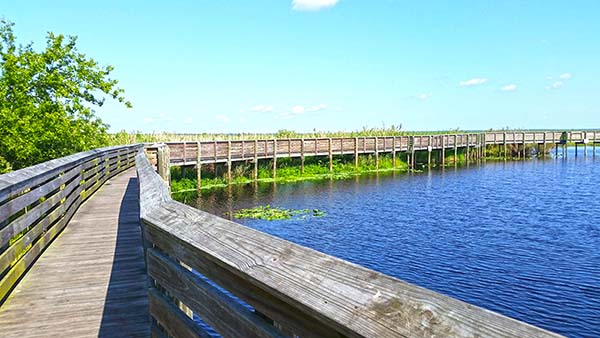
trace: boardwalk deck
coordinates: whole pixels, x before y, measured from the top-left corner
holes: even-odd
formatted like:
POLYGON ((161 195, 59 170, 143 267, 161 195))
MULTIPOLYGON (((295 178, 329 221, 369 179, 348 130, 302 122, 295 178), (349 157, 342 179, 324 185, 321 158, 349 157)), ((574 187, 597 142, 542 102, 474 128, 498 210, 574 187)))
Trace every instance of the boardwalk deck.
POLYGON ((138 187, 135 169, 132 168, 106 182, 86 203, 81 206, 62 234, 47 249, 20 282, 0 309, 0 337, 6 337, 115 337, 148 337, 150 333, 147 293, 147 285, 139 220, 138 187))

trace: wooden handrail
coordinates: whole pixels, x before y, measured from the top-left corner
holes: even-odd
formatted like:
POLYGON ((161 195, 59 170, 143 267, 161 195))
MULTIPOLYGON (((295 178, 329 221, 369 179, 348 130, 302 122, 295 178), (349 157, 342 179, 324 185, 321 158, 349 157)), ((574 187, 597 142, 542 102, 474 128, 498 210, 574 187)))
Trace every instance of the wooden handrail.
POLYGON ((184 328, 180 325, 196 325, 180 315, 191 310, 225 337, 275 337, 296 335, 302 337, 558 337, 558 335, 533 326, 408 283, 398 279, 252 229, 172 200, 164 182, 154 171, 145 154, 139 153, 136 158, 140 190, 141 217, 149 275, 154 285, 150 293, 151 315, 169 335, 177 337, 203 336, 196 326, 184 328), (252 308, 236 305, 223 289, 249 304, 252 308))
MULTIPOLYGON (((403 136, 378 136, 289 139, 265 139, 254 142, 254 140, 232 140, 188 142, 166 142, 170 149, 170 160, 173 165, 192 165, 196 163, 198 144, 201 148, 201 154, 200 158, 202 163, 211 163, 263 159, 276 157, 300 157, 304 155, 329 155, 329 139, 333 140, 331 151, 333 155, 350 154, 421 151, 449 149, 454 147, 454 136, 456 136, 458 147, 467 147, 504 144, 560 144, 562 132, 552 131, 533 131, 529 132, 515 131, 502 132, 417 135, 403 136), (354 148, 355 139, 360 144, 358 148, 354 148), (443 138, 450 139, 447 143, 441 142, 443 138), (275 142, 277 154, 273 152, 275 142)), ((569 142, 582 143, 586 140, 593 143, 600 143, 600 132, 592 131, 572 131, 567 133, 569 142)))
POLYGON ((79 206, 109 178, 135 164, 135 155, 144 148, 142 144, 135 145, 101 148, 79 153, 50 161, 9 173, 0 176, 0 303, 4 301, 10 291, 35 260, 66 225, 79 206))

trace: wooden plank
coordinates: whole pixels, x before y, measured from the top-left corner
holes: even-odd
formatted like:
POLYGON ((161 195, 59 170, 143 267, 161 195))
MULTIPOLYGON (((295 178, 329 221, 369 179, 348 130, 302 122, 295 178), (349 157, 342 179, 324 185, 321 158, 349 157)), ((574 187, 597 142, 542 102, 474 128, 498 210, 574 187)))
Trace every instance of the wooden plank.
POLYGON ((158 322, 172 337, 183 338, 210 338, 211 336, 196 323, 180 310, 169 300, 155 288, 151 288, 149 291, 149 312, 158 322))
POLYGON ((64 184, 80 174, 81 166, 76 166, 78 167, 68 169, 64 174, 56 177, 50 181, 22 195, 15 198, 0 206, 0 224, 16 213, 29 206, 33 203, 38 201, 43 197, 45 197, 52 192, 60 188, 64 184))
MULTIPOLYGON (((137 187, 131 171, 113 179, 77 210, 66 228, 43 253, 19 283, 0 308, 0 336, 25 338, 34 335, 55 336, 149 336, 149 328, 146 279, 139 223, 137 187)), ((55 224, 50 231, 58 231, 55 224)))
POLYGON ((148 274, 177 299, 181 301, 224 337, 282 337, 278 331, 258 316, 237 302, 180 265, 173 262, 165 256, 153 249, 148 249, 147 253, 148 269, 148 274))
POLYGON ((39 235, 46 231, 53 223, 67 214, 69 210, 77 208, 78 204, 77 200, 84 188, 76 185, 73 192, 68 192, 68 198, 55 209, 40 221, 38 222, 22 237, 14 243, 0 255, 0 274, 14 263, 16 263, 15 260, 28 250, 28 246, 38 239, 39 235))

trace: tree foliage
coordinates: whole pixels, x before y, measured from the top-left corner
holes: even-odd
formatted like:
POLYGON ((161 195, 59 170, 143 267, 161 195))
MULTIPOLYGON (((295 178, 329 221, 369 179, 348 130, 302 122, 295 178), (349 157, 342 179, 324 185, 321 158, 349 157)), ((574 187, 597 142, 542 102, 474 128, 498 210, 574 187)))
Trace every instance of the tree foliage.
POLYGON ((0 19, 0 173, 11 169, 18 169, 51 159, 105 145, 108 140, 107 125, 95 115, 95 108, 102 106, 107 98, 115 99, 129 107, 132 105, 123 97, 123 90, 117 86, 117 81, 108 77, 114 68, 110 66, 101 66, 94 60, 79 52, 76 46, 76 37, 59 35, 48 32, 45 49, 39 52, 35 51, 32 43, 24 45, 17 44, 12 23, 0 19))

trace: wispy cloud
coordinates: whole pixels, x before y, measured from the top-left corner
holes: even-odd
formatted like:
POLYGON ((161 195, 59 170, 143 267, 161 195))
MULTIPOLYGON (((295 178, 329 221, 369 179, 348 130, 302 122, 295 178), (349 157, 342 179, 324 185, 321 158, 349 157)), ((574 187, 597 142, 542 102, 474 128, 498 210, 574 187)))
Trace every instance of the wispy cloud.
POLYGON ((260 104, 250 108, 249 110, 253 112, 273 112, 274 108, 272 105, 264 105, 260 104))
POLYGON ((424 101, 429 99, 432 95, 431 93, 422 93, 416 96, 416 98, 417 98, 424 101))
POLYGON ((157 116, 159 117, 147 117, 143 118, 143 122, 146 124, 150 124, 164 122, 168 122, 172 121, 172 118, 164 113, 161 113, 157 116))
POLYGON ((564 84, 564 82, 562 81, 555 81, 555 82, 548 86, 546 86, 546 89, 557 89, 563 86, 564 84))
POLYGON ((307 113, 311 113, 326 110, 328 106, 325 104, 317 104, 319 105, 306 106, 300 105, 296 105, 285 111, 279 114, 278 116, 284 118, 290 118, 296 115, 301 115, 307 113))
POLYGON ((300 105, 295 105, 297 106, 292 107, 291 112, 294 114, 302 114, 306 111, 305 110, 304 106, 300 105))
POLYGON ((517 87, 515 84, 509 84, 504 86, 503 86, 499 89, 502 91, 508 92, 512 91, 516 91, 517 87))
POLYGON ((336 5, 340 0, 292 0, 292 6, 293 10, 302 11, 317 11, 323 9, 332 7, 336 5))
POLYGON ((215 119, 223 123, 228 123, 230 122, 230 118, 228 116, 224 115, 217 115, 216 114, 215 119))
POLYGON ((306 108, 306 112, 314 112, 321 111, 327 109, 327 105, 325 104, 321 104, 312 106, 306 108))
POLYGON ((184 119, 184 123, 189 124, 193 122, 193 118, 191 117, 187 117, 184 119))
POLYGON ((487 78, 473 78, 468 80, 462 81, 460 81, 459 84, 461 87, 470 86, 480 85, 484 84, 489 81, 488 80, 487 78))
POLYGON ((564 73, 560 75, 559 78, 563 80, 568 80, 572 78, 572 74, 570 73, 564 73))

